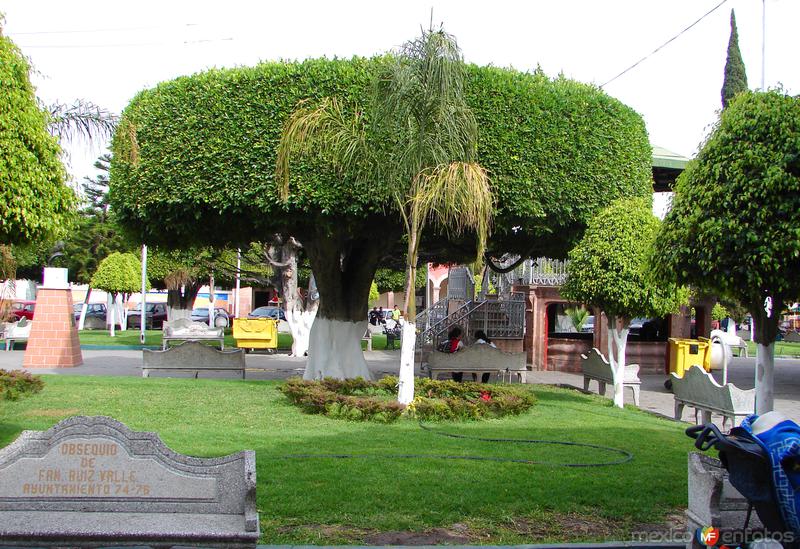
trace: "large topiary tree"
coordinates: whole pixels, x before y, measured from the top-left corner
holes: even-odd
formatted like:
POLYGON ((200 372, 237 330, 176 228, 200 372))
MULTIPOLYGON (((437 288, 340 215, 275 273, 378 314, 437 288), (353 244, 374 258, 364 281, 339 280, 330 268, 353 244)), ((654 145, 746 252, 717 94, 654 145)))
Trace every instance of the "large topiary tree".
MULTIPOLYGON (((406 255, 401 216, 393 201, 395 190, 385 178, 365 180, 333 163, 324 151, 292 163, 288 200, 282 201, 274 175, 277 145, 285 122, 301 100, 319 103, 324 97, 344 98, 342 115, 351 119, 368 103, 374 76, 388 60, 382 59, 312 60, 299 63, 264 63, 252 68, 215 70, 163 83, 136 96, 124 113, 113 143, 111 198, 116 214, 148 244, 242 244, 280 232, 298 239, 311 260, 325 315, 353 325, 348 335, 326 343, 340 363, 331 365, 324 375, 342 376, 350 369, 339 349, 343 345, 356 346, 366 327, 369 290, 377 266, 406 255)), ((636 113, 594 87, 566 80, 503 69, 467 66, 465 89, 478 126, 477 161, 491 171, 496 202, 491 250, 564 256, 580 235, 592 214, 620 195, 648 195, 651 188, 650 148, 642 120, 636 113)), ((420 258, 463 262, 475 258, 475 234, 451 235, 429 231, 420 245, 420 258)))
MULTIPOLYGON (((107 322, 110 327, 110 335, 114 338, 114 330, 118 319, 122 329, 126 330, 126 310, 124 306, 131 293, 141 290, 141 262, 134 254, 115 252, 105 258, 100 264, 91 279, 91 286, 107 292, 109 297, 108 302, 107 322)), ((146 288, 149 289, 149 281, 146 288)))
POLYGON ((731 29, 724 72, 724 79, 721 91, 722 105, 725 109, 735 96, 737 94, 748 89, 746 70, 741 54, 738 43, 738 33, 736 25, 734 10, 732 8, 730 22, 731 29))
POLYGON ((61 150, 56 139, 48 133, 49 114, 39 106, 29 78, 30 68, 26 60, 13 42, 2 34, 2 19, 0 19, 0 117, 0 244, 19 244, 44 240, 63 230, 68 215, 75 203, 74 192, 65 184, 67 175, 60 158, 61 150))
POLYGON ((561 290, 562 295, 571 300, 592 305, 604 311, 608 319, 608 359, 614 372, 614 404, 622 408, 626 344, 631 319, 635 317, 659 317, 678 310, 688 297, 688 292, 680 289, 671 283, 656 283, 652 275, 649 260, 660 223, 652 213, 650 200, 644 198, 618 199, 591 221, 580 243, 569 253, 568 276, 561 290))
MULTIPOLYGON (((403 45, 392 62, 375 76, 375 91, 364 115, 353 118, 342 115, 342 98, 325 98, 320 105, 302 106, 292 114, 284 129, 278 154, 277 175, 284 183, 284 198, 288 197, 290 157, 294 151, 315 155, 322 151, 344 172, 353 173, 358 179, 370 181, 384 179, 392 188, 394 201, 402 221, 406 240, 406 274, 403 335, 399 381, 399 400, 406 405, 413 400, 413 358, 416 334, 415 323, 416 312, 414 286, 422 237, 431 222, 456 235, 472 230, 477 237, 478 254, 485 248, 493 207, 493 198, 485 170, 475 162, 477 135, 475 118, 464 97, 464 63, 454 38, 440 29, 424 31, 422 36, 403 45)), ((350 323, 341 323, 323 309, 312 333, 337 336, 337 332, 347 333, 350 323)), ((304 375, 305 379, 316 379, 325 375, 329 358, 312 356, 304 375)), ((362 370, 345 373, 369 377, 365 362, 362 370)), ((350 351, 360 357, 360 348, 352 347, 350 351)), ((349 360, 356 365, 363 361, 349 360)))
POLYGON ((767 92, 743 92, 722 113, 719 121, 698 155, 678 179, 673 206, 661 230, 656 264, 657 272, 664 278, 734 299, 746 307, 755 321, 755 340, 758 345, 756 385, 756 412, 760 414, 773 409, 774 344, 778 330, 779 315, 785 304, 800 298, 800 179, 800 99, 774 90, 767 92))

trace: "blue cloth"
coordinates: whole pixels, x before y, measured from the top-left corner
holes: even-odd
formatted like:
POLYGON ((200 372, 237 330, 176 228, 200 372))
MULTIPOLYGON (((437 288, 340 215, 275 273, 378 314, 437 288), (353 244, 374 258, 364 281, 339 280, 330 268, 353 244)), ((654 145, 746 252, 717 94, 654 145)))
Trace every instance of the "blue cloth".
POLYGON ((744 419, 741 425, 762 448, 770 460, 772 467, 773 490, 786 526, 796 533, 800 535, 800 425, 788 419, 778 423, 770 429, 758 434, 753 434, 752 424, 758 419, 758 415, 751 415, 744 419))

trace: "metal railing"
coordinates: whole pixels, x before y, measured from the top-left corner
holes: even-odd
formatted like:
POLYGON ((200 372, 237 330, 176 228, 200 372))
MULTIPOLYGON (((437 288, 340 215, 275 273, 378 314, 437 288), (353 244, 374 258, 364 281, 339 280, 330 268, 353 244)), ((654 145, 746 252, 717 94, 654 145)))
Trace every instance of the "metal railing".
POLYGON ((422 314, 417 317, 418 321, 417 325, 421 330, 417 338, 417 348, 437 348, 440 342, 447 338, 448 333, 452 327, 458 325, 465 331, 464 338, 467 343, 471 342, 472 336, 476 330, 484 330, 492 339, 502 339, 523 338, 525 326, 525 306, 524 293, 512 293, 509 299, 493 299, 477 301, 468 301, 450 314, 446 315, 435 322, 430 322, 434 315, 428 315, 429 324, 423 325, 419 320, 422 314))
MULTIPOLYGON (((512 285, 519 283, 542 286, 561 286, 566 281, 568 260, 556 260, 542 257, 534 259, 528 259, 524 261, 511 272, 500 274, 495 274, 496 278, 493 281, 499 293, 509 292, 512 285)), ((506 256, 496 263, 502 268, 519 260, 519 256, 506 256)))

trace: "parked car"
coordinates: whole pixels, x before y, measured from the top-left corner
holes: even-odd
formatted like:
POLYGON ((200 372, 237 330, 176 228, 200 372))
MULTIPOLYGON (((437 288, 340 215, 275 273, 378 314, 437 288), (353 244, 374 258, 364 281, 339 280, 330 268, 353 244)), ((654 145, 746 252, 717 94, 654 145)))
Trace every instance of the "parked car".
POLYGON ((19 300, 12 302, 9 312, 9 321, 14 322, 19 321, 22 317, 31 320, 34 318, 35 301, 19 300))
POLYGON ((594 333, 595 319, 594 315, 588 315, 581 328, 581 333, 594 333))
MULTIPOLYGON (((224 328, 229 326, 230 322, 228 313, 224 308, 215 307, 215 319, 214 323, 215 327, 220 327, 224 328)), ((208 307, 201 307, 199 308, 193 308, 191 315, 191 320, 197 322, 203 322, 208 324, 209 320, 208 307)))
MULTIPOLYGON (((103 303, 88 303, 84 323, 84 328, 89 329, 104 329, 106 325, 107 306, 103 303)), ((76 324, 79 322, 83 303, 75 303, 73 306, 75 320, 76 324)))
POLYGON ((285 313, 281 308, 273 306, 263 306, 255 309, 249 313, 248 318, 270 318, 276 320, 281 320, 286 321, 285 313))
MULTIPOLYGON (((145 326, 148 329, 161 329, 164 323, 167 319, 167 303, 146 303, 146 309, 145 313, 146 317, 145 326)), ((135 308, 128 312, 127 326, 131 329, 141 327, 141 304, 137 304, 135 308)))

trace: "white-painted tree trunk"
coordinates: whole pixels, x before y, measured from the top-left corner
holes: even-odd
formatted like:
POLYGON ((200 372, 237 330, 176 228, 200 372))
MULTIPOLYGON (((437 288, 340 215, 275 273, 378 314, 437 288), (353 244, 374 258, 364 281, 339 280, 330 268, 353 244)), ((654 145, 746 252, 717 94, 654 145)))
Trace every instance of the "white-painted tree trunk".
POLYGON ((114 302, 112 293, 110 291, 107 295, 107 321, 109 329, 109 333, 110 337, 115 337, 115 327, 116 323, 114 302))
POLYGON ((208 311, 208 324, 209 328, 215 328, 215 291, 214 293, 215 281, 214 274, 211 272, 209 280, 209 288, 208 311))
POLYGON ((286 317, 293 339, 291 356, 303 357, 308 353, 310 341, 310 334, 316 315, 316 308, 310 311, 303 311, 298 309, 285 311, 286 317))
POLYGON ((317 315, 311 328, 308 360, 303 378, 307 380, 315 380, 327 377, 342 379, 360 377, 370 380, 371 376, 362 351, 360 343, 366 328, 367 320, 360 322, 351 322, 327 319, 317 315))
POLYGON ((178 308, 168 307, 168 321, 174 321, 180 319, 191 319, 191 309, 182 308, 178 308))
POLYGON ((758 344, 757 349, 755 383, 755 389, 756 393, 755 402, 755 413, 761 415, 773 410, 774 406, 774 359, 775 343, 773 342, 768 345, 758 344))
POLYGON ((416 339, 416 328, 415 323, 409 322, 405 322, 402 327, 401 354, 401 358, 399 374, 398 400, 401 404, 408 405, 414 400, 414 355, 416 339))
MULTIPOLYGON (((115 298, 115 303, 116 311, 120 322, 120 329, 124 332, 127 328, 127 310, 125 306, 125 300, 118 294, 115 298)), ((141 318, 140 316, 142 322, 146 322, 146 316, 143 310, 141 318)))
POLYGON ((617 348, 617 356, 615 365, 613 366, 614 378, 614 405, 620 408, 624 407, 624 395, 623 391, 624 387, 623 383, 624 381, 626 361, 626 350, 627 338, 629 330, 627 327, 621 330, 612 329, 612 332, 615 344, 617 348))

